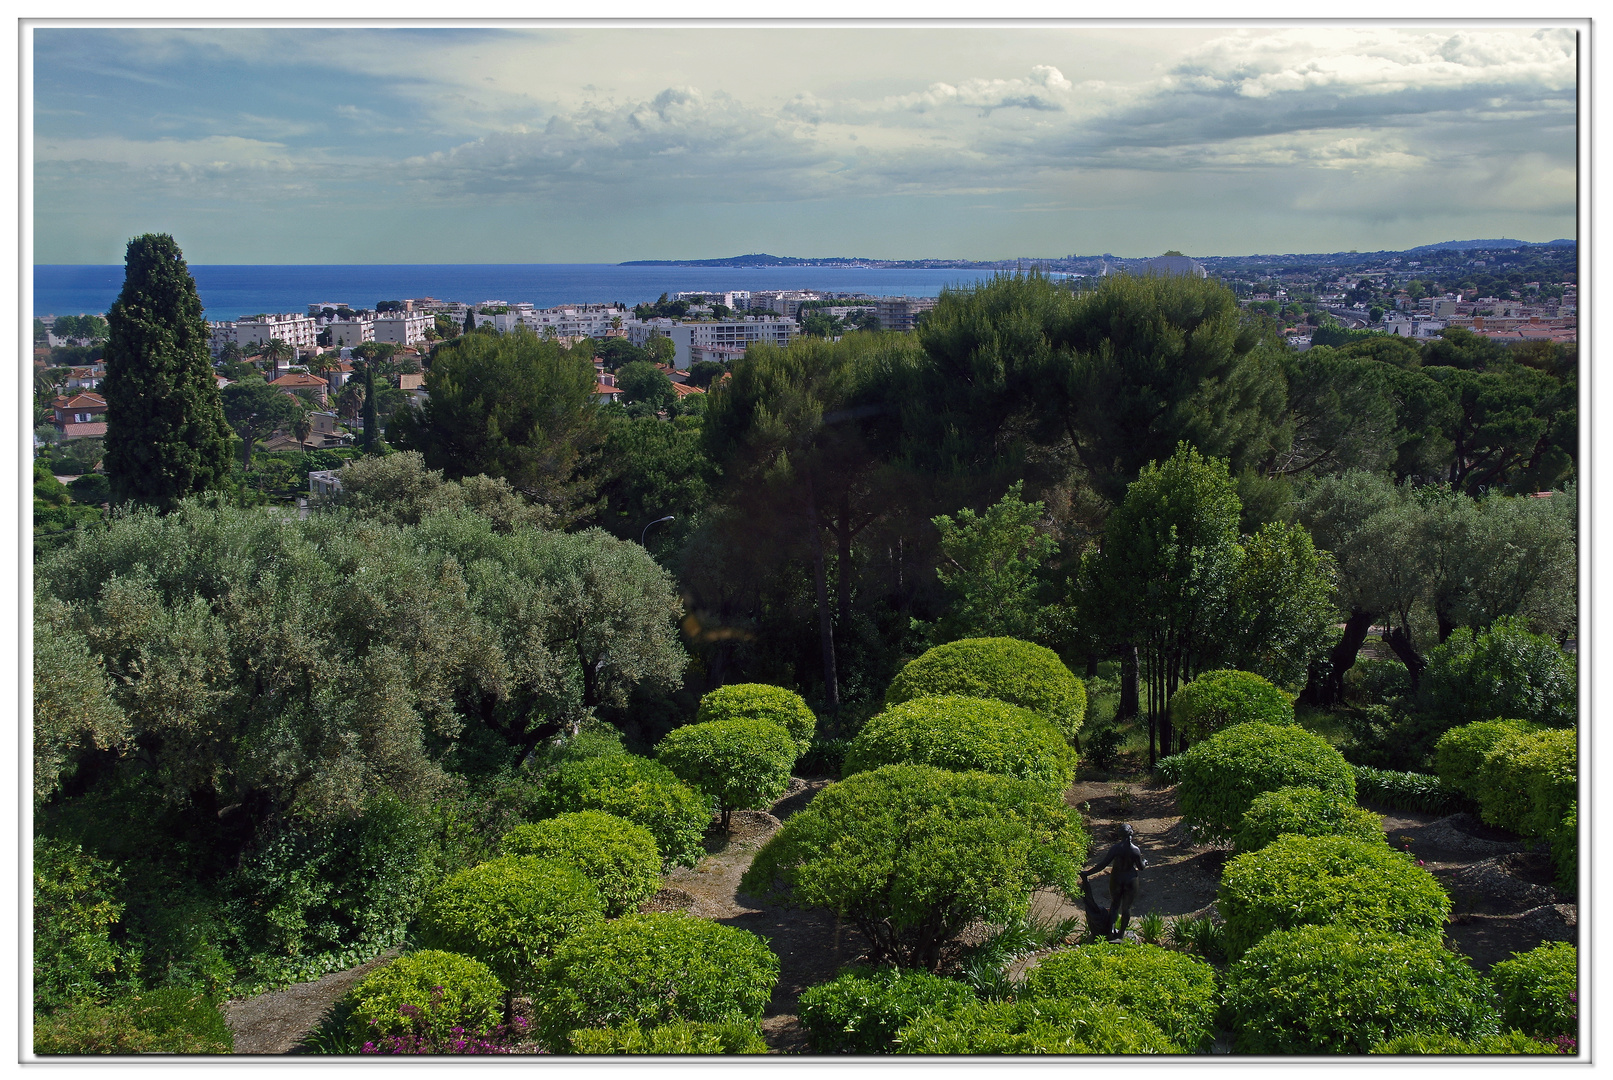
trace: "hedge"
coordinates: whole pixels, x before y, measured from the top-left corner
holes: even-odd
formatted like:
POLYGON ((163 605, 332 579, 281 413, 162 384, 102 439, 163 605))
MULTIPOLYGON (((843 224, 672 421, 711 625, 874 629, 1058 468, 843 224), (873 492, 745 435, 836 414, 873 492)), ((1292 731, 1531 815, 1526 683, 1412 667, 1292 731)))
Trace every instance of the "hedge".
POLYGON ((1168 707, 1171 720, 1190 740, 1197 742, 1224 728, 1247 722, 1282 724, 1295 723, 1293 698, 1258 674, 1238 670, 1222 669, 1203 673, 1180 688, 1170 699, 1168 707))
POLYGON ((1541 725, 1522 720, 1496 719, 1465 724, 1449 729, 1440 737, 1435 746, 1435 770, 1441 780, 1451 788, 1476 800, 1480 797, 1479 776, 1486 754, 1509 735, 1528 734, 1543 730, 1541 725))
POLYGON ((759 1020, 779 975, 779 961, 762 938, 750 933, 682 913, 635 914, 587 927, 557 948, 533 997, 536 1030, 551 1051, 565 1050, 571 1032, 580 1028, 610 1028, 629 1023, 654 1027, 685 1021, 716 1023, 759 1020))
POLYGON ((596 886, 575 868, 564 863, 521 856, 505 856, 459 872, 446 879, 428 897, 419 915, 419 941, 426 947, 471 956, 485 963, 510 991, 523 992, 533 987, 540 963, 568 937, 604 918, 604 902, 596 886))
POLYGON ((563 763, 548 777, 534 802, 534 812, 542 818, 583 810, 602 810, 642 826, 653 835, 665 869, 678 865, 692 867, 706 854, 702 840, 713 816, 713 800, 679 780, 665 765, 636 755, 617 755, 563 763))
POLYGON ((730 720, 765 720, 783 727, 797 743, 799 753, 805 753, 816 733, 817 718, 800 695, 781 687, 754 683, 725 685, 709 692, 701 700, 694 719, 696 723, 730 720))
POLYGON ((920 697, 890 707, 869 720, 851 742, 842 767, 845 776, 891 764, 922 764, 955 771, 977 771, 995 773, 1039 784, 1052 793, 1062 793, 1073 781, 1077 756, 1058 729, 1036 712, 991 699, 951 696, 920 697))
POLYGON ((1013 638, 974 638, 955 641, 932 648, 903 667, 888 688, 884 702, 887 707, 921 697, 947 695, 992 698, 1032 710, 1047 718, 1072 742, 1078 735, 1085 717, 1087 696, 1083 684, 1050 649, 1013 638))
POLYGON ((973 921, 1003 924, 1025 912, 1033 888, 1054 885, 1073 895, 1089 841, 1077 814, 1037 785, 983 772, 956 773, 918 765, 892 765, 854 775, 825 789, 766 842, 741 880, 743 892, 762 898, 775 893, 800 906, 825 908, 851 923, 866 937, 871 961, 935 969, 955 947, 957 935, 973 921))
POLYGON ((1202 960, 1154 945, 1128 941, 1121 943, 1099 943, 1060 951, 1042 958, 1026 975, 1020 998, 1083 1001, 1116 1009, 1127 1015, 1148 1020, 1176 1045, 1190 1050, 1207 1048, 1213 1040, 1219 993, 1214 967, 1202 960))
POLYGON ((1126 1015, 1109 1006, 1083 1001, 1022 1000, 1011 1002, 979 1002, 948 1015, 927 1014, 900 1029, 896 1037, 900 1054, 1054 1054, 1069 1055, 1174 1054, 1183 1052, 1153 1024, 1140 1016, 1126 1015))
POLYGON ((1341 755, 1323 739, 1295 725, 1248 723, 1227 728, 1183 752, 1174 770, 1179 778, 1178 797, 1184 820, 1208 837, 1229 839, 1258 795, 1285 787, 1306 786, 1338 794, 1353 802, 1356 796, 1354 771, 1341 755))
POLYGON ((1269 933, 1309 925, 1342 925, 1376 935, 1401 934, 1439 940, 1452 902, 1433 874, 1417 866, 1412 858, 1379 840, 1370 841, 1340 836, 1315 837, 1282 835, 1257 851, 1236 856, 1224 867, 1216 905, 1224 920, 1226 953, 1235 959, 1269 933))
POLYGON ((1571 804, 1577 800, 1577 731, 1571 728, 1506 733, 1486 752, 1477 780, 1481 818, 1486 822, 1527 836, 1550 837, 1561 825, 1571 804))
POLYGON ((606 914, 613 917, 634 909, 640 902, 653 895, 660 888, 662 860, 650 831, 621 817, 601 811, 584 810, 516 827, 501 839, 503 854, 551 859, 571 865, 594 883, 605 903, 606 914))
POLYGON ((1375 803, 1392 809, 1439 814, 1447 814, 1478 809, 1474 801, 1454 789, 1437 775, 1417 772, 1383 770, 1355 764, 1353 770, 1356 781, 1356 797, 1358 801, 1375 803))
POLYGON ((1245 814, 1233 839, 1238 852, 1251 852, 1261 849, 1283 834, 1310 836, 1347 836, 1369 841, 1386 841, 1382 820, 1377 814, 1360 808, 1339 794, 1306 787, 1286 787, 1258 796, 1245 814))
POLYGON ((798 1014, 809 1035, 813 1052, 884 1053, 893 1049, 896 1033, 901 1027, 931 1013, 950 1013, 971 1004, 976 998, 971 989, 962 983, 923 971, 884 968, 853 967, 829 982, 806 989, 799 997, 798 1014))
POLYGON ((59 1009, 47 1016, 35 1015, 33 1048, 35 1055, 232 1054, 234 1038, 219 1007, 203 993, 187 987, 166 987, 113 1000, 105 1004, 85 1002, 59 1009))
POLYGON ((1514 953, 1512 958, 1495 964, 1488 975, 1500 1001, 1503 1023, 1536 1037, 1548 1039, 1560 1036, 1577 1036, 1577 951, 1574 945, 1564 942, 1550 942, 1525 953, 1514 953))
POLYGON ((347 1023, 350 1033, 361 1041, 375 1036, 419 1034, 434 1039, 447 1038, 455 1027, 477 1032, 487 1031, 503 1022, 503 1000, 506 989, 488 966, 470 957, 438 950, 423 950, 405 955, 366 976, 346 997, 351 1008, 347 1023))
POLYGON ((1556 885, 1558 889, 1571 895, 1577 893, 1577 799, 1569 807, 1557 830, 1549 838, 1550 850, 1558 871, 1556 885))
POLYGON ((786 791, 800 747, 785 728, 769 720, 739 719, 705 722, 674 729, 663 738, 657 748, 657 759, 687 784, 709 796, 717 805, 724 831, 728 831, 733 809, 766 809, 786 791))
POLYGON ((1538 1054, 1556 1054, 1558 1050, 1519 1031, 1510 1030, 1501 1034, 1474 1039, 1464 1039, 1442 1032, 1427 1032, 1401 1036, 1377 1044, 1368 1053, 1384 1055, 1452 1055, 1475 1056, 1538 1054))
POLYGON ((572 1053, 591 1055, 645 1054, 672 1055, 763 1054, 770 1050, 753 1025, 741 1022, 705 1023, 677 1022, 645 1029, 634 1023, 603 1029, 577 1029, 568 1036, 572 1053))
POLYGON ((1487 1038, 1499 1034, 1499 1023, 1485 984, 1464 958, 1446 951, 1435 938, 1364 934, 1343 926, 1312 926, 1270 933, 1228 969, 1223 1012, 1239 1053, 1270 1054, 1364 1053, 1387 1040, 1419 1033, 1440 1033, 1466 1040, 1487 1038))

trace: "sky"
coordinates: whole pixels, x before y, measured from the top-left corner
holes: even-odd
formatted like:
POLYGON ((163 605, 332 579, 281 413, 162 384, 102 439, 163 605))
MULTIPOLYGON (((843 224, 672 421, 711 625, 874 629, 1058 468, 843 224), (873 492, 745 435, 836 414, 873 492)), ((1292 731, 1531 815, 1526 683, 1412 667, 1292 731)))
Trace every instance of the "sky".
POLYGON ((558 263, 770 255, 974 259, 1100 254, 1147 257, 1171 248, 1198 256, 1397 249, 1445 240, 1504 237, 1537 242, 1576 236, 1576 33, 1562 26, 1305 26, 1292 27, 906 26, 889 27, 163 28, 37 27, 33 33, 34 262, 120 264, 129 236, 171 232, 191 263, 558 263))

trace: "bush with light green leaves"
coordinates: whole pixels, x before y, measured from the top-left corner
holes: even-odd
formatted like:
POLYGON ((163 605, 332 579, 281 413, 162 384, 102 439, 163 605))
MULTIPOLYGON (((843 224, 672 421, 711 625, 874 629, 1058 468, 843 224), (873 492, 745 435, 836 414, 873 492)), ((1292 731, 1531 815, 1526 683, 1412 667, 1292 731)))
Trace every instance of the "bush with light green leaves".
POLYGON ((724 832, 728 831, 734 809, 766 809, 786 792, 799 747, 786 729, 767 720, 737 719, 693 724, 670 731, 657 746, 657 758, 681 780, 710 797, 716 803, 724 832))
POLYGON ((1228 669, 1221 669, 1204 673, 1182 686, 1170 699, 1168 706, 1170 718, 1182 733, 1195 742, 1233 725, 1249 722, 1280 724, 1294 723, 1293 698, 1257 673, 1228 669))
POLYGON ((1570 728, 1505 733, 1485 754, 1476 782, 1481 819, 1488 823, 1528 836, 1549 838, 1560 826, 1571 805, 1577 801, 1577 730, 1570 728))
POLYGON ((921 697, 952 695, 995 699, 1039 713, 1053 723, 1069 741, 1078 737, 1085 717, 1087 695, 1083 684, 1050 649, 1013 638, 970 638, 935 646, 903 667, 889 686, 883 703, 888 707, 921 697))
POLYGON ((1478 1056, 1555 1054, 1559 1051, 1551 1045, 1532 1038, 1520 1031, 1510 1030, 1501 1034, 1473 1039, 1463 1039, 1444 1032, 1425 1032, 1401 1036, 1376 1044, 1368 1053, 1380 1055, 1445 1055, 1478 1056))
POLYGON ((661 763, 634 755, 616 755, 565 762, 544 779, 544 787, 534 802, 534 812, 543 818, 583 810, 597 810, 613 814, 646 828, 654 838, 665 868, 679 865, 693 867, 706 853, 702 841, 714 815, 711 797, 687 785, 661 763))
POLYGON ((1061 793, 1072 783, 1077 758, 1060 731, 1038 713, 992 699, 946 696, 916 698, 888 708, 868 721, 852 741, 841 769, 844 776, 890 764, 922 764, 950 770, 991 772, 1041 784, 1051 792, 1061 793))
POLYGON ((368 974, 346 997, 351 1006, 347 1028, 358 1040, 372 1039, 379 1035, 402 1035, 417 1033, 436 1039, 448 1038, 455 1027, 474 1032, 488 1031, 502 1022, 505 987, 487 965, 468 956, 437 950, 424 950, 408 954, 368 974))
POLYGON ((805 753, 816 732, 817 718, 800 695, 782 687, 756 683, 725 685, 709 692, 701 699, 695 718, 696 723, 730 720, 756 720, 769 721, 785 728, 796 742, 801 753, 805 753))
POLYGON ((1543 730, 1542 725, 1522 720, 1495 719, 1465 724, 1449 729, 1436 741, 1434 757, 1435 772, 1446 785, 1476 800, 1480 794, 1479 776, 1486 755, 1502 740, 1513 735, 1525 735, 1543 730))
POLYGON ((1310 836, 1347 836, 1362 840, 1386 842, 1382 817, 1359 807, 1339 794, 1306 787, 1287 787, 1258 796, 1245 814, 1233 839, 1239 853, 1259 850, 1283 834, 1310 836))
POLYGON ((741 1022, 705 1023, 679 1021, 646 1029, 635 1023, 602 1029, 576 1029, 569 1034, 572 1053, 586 1055, 649 1054, 672 1055, 765 1054, 770 1050, 753 1024, 741 1022))
POLYGON ((1201 959, 1153 945, 1129 941, 1118 943, 1104 942, 1061 950, 1041 958, 1027 973, 1019 998, 1082 1001, 1111 1008, 1122 1014, 1150 1021, 1175 1044, 1190 1050, 1207 1048, 1213 1040, 1219 993, 1215 968, 1201 959))
POLYGON ((923 971, 887 967, 875 969, 858 966, 844 971, 832 981, 809 988, 799 996, 798 1012, 815 1052, 877 1054, 891 1051, 898 1028, 930 1013, 948 1013, 974 1003, 976 994, 964 983, 923 971))
POLYGON ((1491 969, 1489 978, 1499 997, 1503 1022, 1532 1036, 1546 1038, 1577 1035, 1577 948, 1567 942, 1550 942, 1497 963, 1491 969))
POLYGON ((1340 753, 1321 738, 1295 725, 1247 723, 1224 729, 1176 756, 1174 773, 1178 780, 1178 798, 1184 821, 1208 839, 1231 838, 1257 796, 1286 787, 1306 786, 1337 794, 1353 802, 1355 798, 1355 773, 1340 753))
POLYGON ((614 917, 630 911, 661 888, 661 859, 653 836, 647 829, 604 811, 577 811, 514 828, 501 839, 503 854, 556 860, 575 867, 594 883, 605 903, 607 915, 614 917))
POLYGON ((1225 924, 1227 955, 1236 958, 1271 932, 1309 925, 1343 925, 1367 934, 1416 936, 1438 942, 1451 909, 1450 899, 1435 877, 1406 854, 1380 841, 1338 836, 1315 837, 1283 835, 1256 851, 1238 855, 1225 865, 1216 903, 1225 924))
POLYGON ((1119 1012, 1112 1006, 1085 1001, 1021 1000, 1009 1002, 980 1002, 950 1014, 929 1014, 902 1027, 897 1034, 898 1054, 1052 1054, 1067 1055, 1176 1054, 1184 1052, 1148 1020, 1119 1012))

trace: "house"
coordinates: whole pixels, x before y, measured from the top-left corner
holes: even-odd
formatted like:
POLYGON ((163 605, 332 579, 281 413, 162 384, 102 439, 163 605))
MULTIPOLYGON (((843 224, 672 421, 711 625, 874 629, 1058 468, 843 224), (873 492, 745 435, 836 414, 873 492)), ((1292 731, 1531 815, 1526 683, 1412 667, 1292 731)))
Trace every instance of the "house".
POLYGON ((319 470, 309 472, 309 481, 310 501, 334 497, 344 489, 338 474, 340 470, 319 470))
POLYGON ((602 377, 596 385, 594 400, 607 403, 621 401, 622 390, 614 384, 614 377, 608 375, 602 377), (610 379, 609 384, 604 379, 610 379))
POLYGON ((92 365, 72 368, 69 376, 65 383, 66 388, 70 391, 91 390, 96 388, 105 375, 105 364, 101 362, 92 365))
POLYGON ((325 380, 304 372, 292 372, 269 381, 269 385, 279 388, 284 392, 291 393, 302 391, 311 391, 317 403, 322 406, 327 402, 329 385, 325 380))
POLYGON ((90 437, 104 437, 106 433, 105 413, 107 406, 104 398, 94 393, 85 392, 74 395, 57 397, 53 403, 54 416, 53 423, 63 440, 90 437))

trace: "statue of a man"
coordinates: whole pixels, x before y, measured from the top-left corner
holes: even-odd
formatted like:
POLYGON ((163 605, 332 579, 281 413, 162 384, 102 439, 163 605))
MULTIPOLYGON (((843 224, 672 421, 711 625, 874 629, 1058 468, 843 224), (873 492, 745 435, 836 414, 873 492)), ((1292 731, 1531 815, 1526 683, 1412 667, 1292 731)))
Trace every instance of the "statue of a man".
POLYGON ((1095 874, 1111 866, 1109 879, 1110 901, 1107 914, 1113 926, 1111 941, 1122 938, 1129 922, 1131 909, 1137 894, 1140 871, 1148 865, 1134 839, 1132 826, 1125 822, 1121 827, 1122 836, 1108 851, 1100 862, 1090 870, 1082 870, 1083 881, 1089 874, 1095 874))

